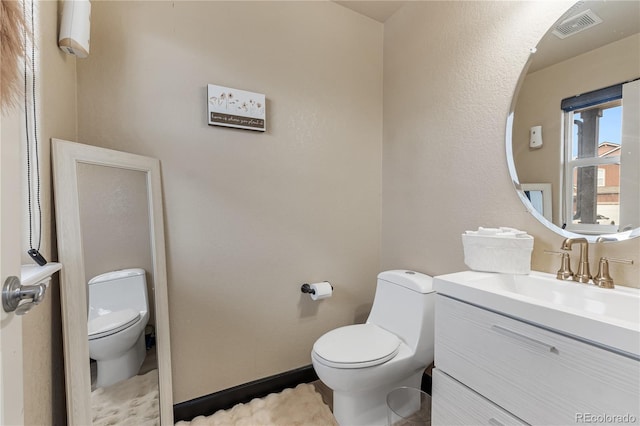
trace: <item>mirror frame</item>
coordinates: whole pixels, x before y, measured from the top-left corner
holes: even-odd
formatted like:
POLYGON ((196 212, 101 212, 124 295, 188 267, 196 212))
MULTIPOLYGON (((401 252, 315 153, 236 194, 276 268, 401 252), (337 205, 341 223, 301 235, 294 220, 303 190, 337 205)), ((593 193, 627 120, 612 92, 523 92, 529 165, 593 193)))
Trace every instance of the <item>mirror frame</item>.
POLYGON ((537 46, 543 38, 547 36, 557 23, 565 19, 566 15, 573 7, 572 5, 562 14, 542 36, 535 47, 529 49, 529 56, 520 74, 512 97, 509 111, 506 122, 506 130, 505 134, 506 148, 506 155, 508 170, 515 190, 521 201, 529 213, 548 229, 565 238, 585 238, 588 242, 593 243, 601 241, 611 242, 622 241, 633 238, 640 237, 640 227, 627 231, 614 233, 590 234, 584 234, 572 232, 562 228, 546 218, 541 213, 536 210, 528 199, 519 180, 513 156, 513 125, 515 110, 517 104, 520 91, 532 62, 532 59, 537 50, 537 46))
POLYGON ((146 174, 153 269, 156 322, 156 342, 159 383, 159 405, 160 425, 173 425, 173 408, 166 264, 163 211, 159 160, 138 155, 52 138, 52 149, 57 237, 59 260, 63 267, 61 273, 61 296, 68 425, 90 425, 92 421, 90 398, 91 392, 87 320, 87 290, 79 209, 77 174, 77 164, 81 163, 140 171, 146 174), (85 283, 78 286, 73 283, 85 283))

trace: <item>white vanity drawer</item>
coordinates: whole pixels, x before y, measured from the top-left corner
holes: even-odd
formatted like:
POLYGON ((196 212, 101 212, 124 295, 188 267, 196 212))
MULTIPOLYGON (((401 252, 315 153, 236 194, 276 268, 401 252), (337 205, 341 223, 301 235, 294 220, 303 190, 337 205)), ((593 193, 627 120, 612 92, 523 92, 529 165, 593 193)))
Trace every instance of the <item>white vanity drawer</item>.
POLYGON ((602 416, 614 423, 622 423, 620 415, 636 424, 640 418, 640 361, 504 316, 437 294, 435 318, 435 366, 527 423, 545 425, 565 425, 583 423, 592 416, 602 416))
POLYGON ((433 385, 432 408, 432 426, 466 426, 470 425, 485 426, 495 426, 526 425, 526 424, 459 382, 453 379, 438 369, 434 369, 432 373, 433 385))

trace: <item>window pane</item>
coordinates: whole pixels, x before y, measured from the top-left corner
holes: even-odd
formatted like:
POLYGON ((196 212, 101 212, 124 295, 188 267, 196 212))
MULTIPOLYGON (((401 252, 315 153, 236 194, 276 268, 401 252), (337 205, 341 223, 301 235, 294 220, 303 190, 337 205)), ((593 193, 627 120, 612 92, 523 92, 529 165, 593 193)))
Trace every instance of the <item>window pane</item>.
POLYGON ((621 101, 615 101, 605 105, 600 105, 577 111, 573 115, 573 130, 571 152, 571 159, 596 157, 600 156, 620 155, 619 151, 614 150, 621 145, 622 109, 621 101), (610 151, 616 152, 612 155, 610 151))
POLYGON ((621 141, 622 117, 622 105, 618 105, 613 107, 604 109, 602 111, 602 116, 599 122, 599 146, 605 143, 620 145, 621 141))
POLYGON ((606 171, 603 167, 599 167, 597 171, 598 172, 597 179, 597 186, 600 187, 605 186, 606 180, 606 171))
POLYGON ((573 168, 573 195, 572 224, 591 224, 614 225, 619 224, 620 174, 620 164, 608 164, 607 165, 578 167, 573 168))

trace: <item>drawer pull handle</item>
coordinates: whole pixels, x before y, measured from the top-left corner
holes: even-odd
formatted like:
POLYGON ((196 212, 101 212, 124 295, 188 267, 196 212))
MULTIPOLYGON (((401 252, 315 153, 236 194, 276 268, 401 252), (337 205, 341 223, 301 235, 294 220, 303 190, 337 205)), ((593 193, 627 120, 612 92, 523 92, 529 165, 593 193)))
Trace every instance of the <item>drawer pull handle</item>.
POLYGON ((498 325, 492 325, 491 328, 494 331, 505 336, 512 338, 528 345, 537 347, 545 349, 547 351, 554 353, 558 353, 558 351, 554 346, 519 333, 503 327, 498 325))
POLYGON ((504 424, 496 419, 494 418, 490 418, 488 421, 489 425, 494 426, 504 426, 504 424))

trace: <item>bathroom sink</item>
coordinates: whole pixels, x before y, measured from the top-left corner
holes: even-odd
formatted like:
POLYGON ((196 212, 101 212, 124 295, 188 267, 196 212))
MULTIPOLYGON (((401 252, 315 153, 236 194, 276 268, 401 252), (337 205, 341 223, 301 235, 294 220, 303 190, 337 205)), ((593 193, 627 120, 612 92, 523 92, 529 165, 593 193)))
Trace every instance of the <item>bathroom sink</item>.
POLYGON ((578 285, 573 281, 561 281, 550 275, 535 272, 528 275, 502 275, 486 277, 476 281, 479 286, 490 289, 495 292, 503 292, 535 299, 543 303, 547 303, 596 315, 600 315, 624 321, 640 323, 640 300, 638 292, 631 289, 620 287, 616 290, 602 289, 593 285, 578 285))
POLYGON ((582 284, 572 281, 563 281, 556 279, 555 275, 533 271, 527 275, 518 275, 466 271, 434 277, 434 289, 439 293, 500 313, 527 321, 594 344, 612 349, 640 359, 640 289, 618 286, 613 289, 603 289, 591 284, 582 284))

